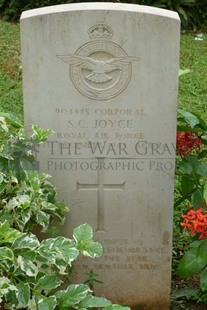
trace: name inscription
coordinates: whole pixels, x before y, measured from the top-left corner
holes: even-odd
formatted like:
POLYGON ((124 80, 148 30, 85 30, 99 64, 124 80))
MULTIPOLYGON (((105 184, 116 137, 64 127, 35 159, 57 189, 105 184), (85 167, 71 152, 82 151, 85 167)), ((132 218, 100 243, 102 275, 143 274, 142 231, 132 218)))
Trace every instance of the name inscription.
POLYGON ((139 130, 140 126, 138 126, 138 119, 142 119, 146 116, 144 112, 143 108, 135 109, 115 109, 109 108, 107 109, 93 108, 72 109, 60 108, 56 108, 55 113, 58 115, 60 122, 59 130, 57 130, 56 135, 57 139, 64 141, 73 139, 73 141, 83 141, 96 139, 115 140, 125 140, 144 139, 144 133, 139 130), (63 124, 63 129, 61 132, 60 130, 63 124))

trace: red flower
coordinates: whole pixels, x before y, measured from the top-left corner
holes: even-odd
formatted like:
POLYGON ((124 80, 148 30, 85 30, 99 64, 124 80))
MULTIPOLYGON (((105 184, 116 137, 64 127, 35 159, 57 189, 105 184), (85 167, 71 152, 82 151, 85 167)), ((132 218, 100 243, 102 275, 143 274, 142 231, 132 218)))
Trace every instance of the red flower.
POLYGON ((191 154, 194 149, 196 151, 200 150, 200 146, 202 145, 202 141, 201 139, 196 133, 192 132, 177 132, 177 153, 184 156, 189 155, 191 154))
MULTIPOLYGON (((187 214, 182 216, 184 219, 184 221, 180 224, 184 227, 185 231, 187 229, 190 233, 192 235, 196 233, 199 233, 199 239, 207 238, 207 214, 206 210, 204 211, 200 208, 196 210, 190 209, 187 214)), ((205 202, 206 208, 207 206, 205 202)))

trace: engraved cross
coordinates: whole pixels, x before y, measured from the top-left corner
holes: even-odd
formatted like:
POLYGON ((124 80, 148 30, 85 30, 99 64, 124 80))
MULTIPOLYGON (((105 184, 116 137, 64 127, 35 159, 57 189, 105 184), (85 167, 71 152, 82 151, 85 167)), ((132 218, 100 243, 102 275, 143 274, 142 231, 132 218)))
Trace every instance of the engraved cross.
MULTIPOLYGON (((77 182, 77 189, 78 191, 87 190, 96 190, 98 193, 97 203, 98 207, 97 222, 97 227, 96 231, 98 232, 105 231, 104 225, 105 221, 105 217, 104 198, 104 190, 114 190, 118 191, 126 189, 125 188, 125 182, 118 184, 104 184, 103 175, 103 171, 99 169, 98 170, 98 183, 96 184, 84 184, 77 182)), ((99 162, 104 160, 99 158, 98 158, 98 163, 101 163, 99 162)))

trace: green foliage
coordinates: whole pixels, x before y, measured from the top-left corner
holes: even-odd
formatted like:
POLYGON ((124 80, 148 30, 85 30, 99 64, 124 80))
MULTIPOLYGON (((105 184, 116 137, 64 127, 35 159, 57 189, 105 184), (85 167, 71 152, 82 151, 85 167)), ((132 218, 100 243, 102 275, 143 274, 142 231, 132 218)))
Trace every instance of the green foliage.
POLYGON ((34 159, 33 152, 36 146, 46 141, 48 136, 53 131, 40 129, 36 124, 32 126, 33 133, 30 137, 26 135, 20 122, 13 116, 0 112, 0 298, 1 308, 7 309, 50 310, 56 309, 65 310, 71 308, 79 310, 94 308, 100 308, 108 310, 129 310, 129 308, 113 304, 104 298, 93 296, 92 285, 94 280, 92 274, 87 282, 83 284, 71 284, 70 276, 74 268, 73 264, 79 255, 84 255, 95 259, 102 255, 102 246, 93 240, 93 230, 88 224, 84 224, 74 229, 73 240, 60 236, 39 241, 37 237, 32 231, 34 227, 41 226, 44 233, 54 218, 62 221, 67 207, 57 201, 55 188, 48 180, 48 175, 35 171, 32 166, 34 159))
POLYGON ((18 20, 20 16, 22 11, 36 8, 46 6, 53 5, 57 5, 63 3, 70 3, 70 1, 66 1, 54 0, 32 0, 28 2, 27 0, 22 0, 18 1, 14 0, 0 0, 0 7, 4 13, 6 17, 7 17, 18 20))
POLYGON ((205 238, 204 240, 196 241, 192 243, 191 244, 190 249, 186 252, 181 261, 179 265, 178 272, 178 274, 182 277, 189 277, 194 275, 203 270, 207 263, 207 241, 205 238))
POLYGON ((13 116, 4 113, 0 113, 0 221, 7 220, 11 226, 23 231, 31 231, 33 227, 40 225, 45 232, 48 228, 49 224, 55 216, 58 220, 63 220, 67 207, 57 201, 57 195, 56 190, 52 184, 48 181, 49 175, 38 173, 33 169, 34 156, 32 152, 37 145, 46 141, 47 137, 52 132, 49 130, 43 130, 35 125, 32 127, 33 133, 30 137, 25 134, 18 120, 13 116))
POLYGON ((207 48, 207 44, 206 35, 203 36, 203 40, 199 41, 195 40, 195 35, 191 34, 181 34, 181 45, 180 64, 181 68, 189 68, 191 73, 180 77, 179 82, 179 107, 186 111, 190 111, 193 113, 197 113, 205 119, 207 118, 207 107, 206 103, 207 99, 207 73, 206 75, 207 59, 206 52, 207 48))
POLYGON ((73 263, 80 253, 93 258, 98 257, 102 254, 102 248, 100 244, 96 243, 96 252, 93 252, 91 246, 94 242, 92 238, 92 232, 91 227, 87 224, 82 225, 73 231, 75 236, 79 235, 78 239, 68 239, 63 237, 51 238, 39 242, 36 236, 31 233, 24 233, 11 227, 7 221, 0 224, 0 300, 6 309, 36 309, 40 310, 51 309, 58 309, 62 310, 70 308, 79 309, 102 308, 108 310, 129 310, 129 308, 116 305, 112 305, 112 303, 104 298, 93 296, 93 293, 87 284, 69 284, 64 290, 61 285, 67 284, 66 280, 73 263), (87 244, 79 239, 80 236, 88 235, 90 230, 90 239, 87 239, 87 244))
MULTIPOLYGON (((99 306, 103 308, 107 305, 111 305, 111 302, 104 299, 92 296, 88 285, 84 284, 70 285, 65 289, 61 290, 61 284, 65 283, 64 278, 68 274, 72 264, 81 252, 91 257, 97 257, 101 255, 102 251, 101 245, 97 244, 96 249, 96 253, 92 253, 91 250, 87 251, 87 247, 80 246, 80 242, 72 239, 68 239, 63 237, 51 238, 39 242, 36 236, 30 233, 25 233, 11 227, 9 223, 6 221, 0 224, 0 300, 4 302, 4 307, 11 309, 25 308, 30 309, 45 309, 46 305, 50 309, 68 309, 68 307, 72 307, 76 309, 95 307, 99 306)), ((91 229, 89 225, 85 224, 78 227, 79 232, 83 235, 91 229)), ((92 238, 88 242, 88 248, 93 241, 92 238)))
MULTIPOLYGON (((175 11, 180 15, 181 20, 184 27, 193 26, 193 27, 197 26, 201 26, 207 16, 207 14, 204 14, 206 8, 206 4, 205 0, 144 0, 118 1, 115 2, 121 2, 125 3, 125 2, 134 4, 138 4, 157 7, 175 11)), ((22 11, 23 11, 40 7, 47 6, 70 3, 79 2, 84 2, 82 1, 72 0, 67 0, 63 1, 59 0, 41 0, 37 1, 35 0, 29 1, 23 0, 19 1, 13 0, 0 0, 0 7, 3 12, 5 17, 8 18, 17 20, 20 16, 22 11)), ((96 1, 84 1, 85 2, 98 2, 96 1)))
POLYGON ((175 202, 175 208, 184 201, 190 202, 194 209, 198 208, 199 202, 204 208, 204 195, 206 195, 207 173, 207 164, 206 160, 207 148, 206 146, 207 126, 206 122, 198 115, 195 113, 190 113, 182 110, 178 110, 178 132, 193 132, 200 137, 202 143, 202 147, 197 150, 197 153, 195 152, 190 155, 186 156, 181 156, 177 161, 177 186, 179 194, 175 202))
MULTIPOLYGON (((198 144, 195 144, 196 148, 191 148, 191 144, 187 143, 186 146, 190 147, 190 153, 185 154, 185 153, 178 156, 177 165, 177 190, 178 194, 175 203, 175 208, 179 207, 182 204, 189 205, 195 211, 203 210, 205 213, 207 208, 206 201, 207 175, 207 162, 206 158, 207 152, 207 145, 206 141, 207 131, 207 123, 198 113, 190 113, 182 110, 178 110, 178 132, 186 132, 192 134, 186 137, 186 142, 189 137, 194 139, 198 144)), ((190 243, 189 248, 180 261, 178 268, 178 272, 179 276, 184 278, 196 275, 200 276, 200 290, 197 291, 196 298, 200 301, 207 301, 207 239, 201 239, 202 237, 201 232, 207 229, 203 226, 198 228, 201 219, 198 217, 194 227, 194 241, 190 243), (200 235, 195 234, 200 231, 200 235), (200 239, 198 240, 198 235, 200 239)), ((190 228, 191 222, 190 214, 188 220, 185 222, 190 228)), ((191 212, 192 219, 196 219, 191 212)), ((181 143, 185 143, 184 139, 181 143)))
POLYGON ((22 83, 21 73, 20 52, 20 48, 19 37, 20 39, 19 30, 19 26, 18 24, 3 22, 0 18, 0 111, 4 111, 12 113, 22 119, 23 114, 22 83))
POLYGON ((185 29, 189 27, 193 28, 197 26, 200 26, 206 22, 207 14, 203 14, 203 10, 205 13, 206 7, 206 1, 204 0, 140 0, 142 1, 137 0, 136 3, 153 6, 170 10, 175 11, 178 13, 181 19, 182 25, 185 29))

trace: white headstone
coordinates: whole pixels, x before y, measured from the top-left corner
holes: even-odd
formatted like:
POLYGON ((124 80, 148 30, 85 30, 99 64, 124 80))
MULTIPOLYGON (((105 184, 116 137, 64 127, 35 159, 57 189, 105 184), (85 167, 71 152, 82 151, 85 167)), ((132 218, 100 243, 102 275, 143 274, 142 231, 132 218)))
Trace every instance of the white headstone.
POLYGON ((171 254, 173 211, 173 197, 175 157, 176 108, 178 76, 179 32, 179 19, 176 13, 170 11, 135 5, 108 3, 82 3, 49 7, 23 12, 21 20, 21 29, 25 114, 25 126, 37 123, 44 128, 52 128, 55 132, 50 141, 38 154, 40 169, 53 175, 53 183, 57 186, 60 198, 68 204, 70 209, 63 231, 66 236, 71 236, 73 228, 83 223, 90 223, 95 231, 95 239, 101 242, 104 248, 103 257, 94 261, 81 258, 78 263, 76 281, 82 281, 88 270, 93 269, 97 279, 105 283, 95 285, 95 292, 110 299, 114 302, 127 304, 136 309, 169 309, 169 298, 171 278, 171 254))

